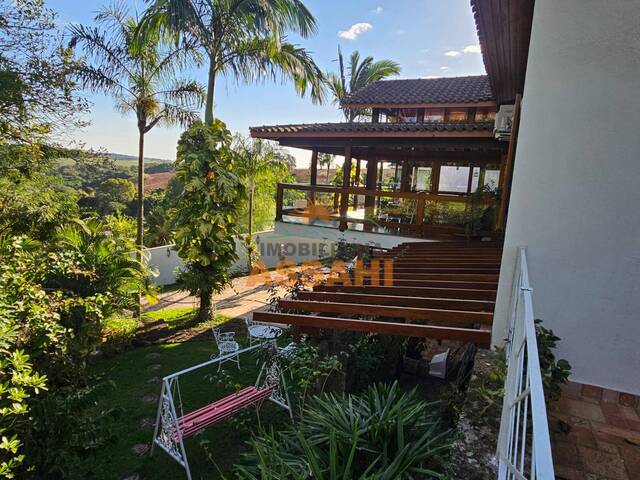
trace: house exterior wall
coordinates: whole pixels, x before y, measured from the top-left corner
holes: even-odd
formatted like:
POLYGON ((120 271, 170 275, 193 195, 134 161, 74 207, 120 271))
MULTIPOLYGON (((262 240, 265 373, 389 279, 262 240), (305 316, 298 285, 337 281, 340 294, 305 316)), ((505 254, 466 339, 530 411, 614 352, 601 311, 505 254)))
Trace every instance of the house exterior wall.
POLYGON ((534 292, 534 311, 561 339, 556 355, 569 359, 573 367, 572 380, 635 394, 640 393, 640 35, 640 3, 627 0, 536 0, 519 136, 493 336, 494 343, 499 344, 505 339, 516 250, 519 245, 528 245, 530 276, 534 292))

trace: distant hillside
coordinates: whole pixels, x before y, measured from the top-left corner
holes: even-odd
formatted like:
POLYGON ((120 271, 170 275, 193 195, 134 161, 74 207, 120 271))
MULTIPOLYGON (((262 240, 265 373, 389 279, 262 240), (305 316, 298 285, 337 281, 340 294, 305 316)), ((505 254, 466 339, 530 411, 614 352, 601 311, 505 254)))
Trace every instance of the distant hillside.
MULTIPOLYGON (((119 161, 128 161, 137 162, 138 159, 137 156, 123 154, 113 153, 107 153, 105 156, 114 160, 119 161)), ((149 157, 145 157, 145 162, 158 163, 171 163, 174 161, 170 159, 165 159, 149 157)))

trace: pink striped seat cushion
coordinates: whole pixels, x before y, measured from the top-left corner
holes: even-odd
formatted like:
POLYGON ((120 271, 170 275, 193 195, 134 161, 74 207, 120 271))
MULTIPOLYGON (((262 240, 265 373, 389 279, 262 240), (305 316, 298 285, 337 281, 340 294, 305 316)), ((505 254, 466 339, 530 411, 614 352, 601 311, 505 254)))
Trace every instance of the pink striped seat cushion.
POLYGON ((260 389, 253 387, 247 387, 239 391, 215 402, 185 415, 178 419, 179 428, 183 438, 187 438, 202 429, 219 422, 237 413, 241 410, 256 404, 263 400, 271 395, 273 388, 268 387, 260 389))

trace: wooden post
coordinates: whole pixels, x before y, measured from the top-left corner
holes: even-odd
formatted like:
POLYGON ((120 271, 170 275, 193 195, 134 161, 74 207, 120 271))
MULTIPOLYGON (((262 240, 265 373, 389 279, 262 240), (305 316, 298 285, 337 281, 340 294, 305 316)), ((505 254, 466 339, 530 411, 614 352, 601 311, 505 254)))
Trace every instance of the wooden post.
MULTIPOLYGON (((361 159, 359 158, 357 159, 356 168, 356 173, 354 182, 354 186, 358 187, 359 185, 360 187, 361 164, 361 159)), ((356 211, 358 207, 358 195, 354 195, 353 203, 353 207, 356 211)))
POLYGON ((284 189, 283 184, 278 183, 277 185, 276 204, 276 216, 275 220, 278 221, 282 221, 283 200, 284 196, 284 189))
POLYGON ((380 111, 381 110, 373 108, 375 109, 372 109, 372 123, 379 123, 380 115, 380 111))
MULTIPOLYGON (((315 147, 312 151, 311 159, 310 180, 310 185, 314 186, 317 185, 318 158, 318 151, 315 147)), ((309 194, 308 199, 311 204, 315 204, 315 192, 311 191, 309 194)))
MULTIPOLYGON (((376 191, 376 184, 378 163, 377 159, 367 159, 366 182, 366 189, 372 191, 376 191)), ((364 202, 365 210, 365 218, 372 218, 374 215, 375 197, 369 196, 365 196, 364 202)), ((370 225, 365 222, 364 227, 365 231, 370 230, 370 225)))
POLYGON ((408 187, 410 175, 409 176, 410 163, 407 159, 402 162, 402 171, 401 180, 400 191, 405 192, 409 190, 408 187))
POLYGON ((496 230, 503 232, 506 227, 507 214, 515 157, 517 146, 517 138, 518 136, 522 94, 517 94, 515 102, 514 115, 512 125, 512 130, 507 154, 504 174, 502 177, 503 181, 500 187, 501 194, 500 205, 496 226, 496 230))
POLYGON ((397 191, 395 190, 398 189, 398 172, 399 162, 397 161, 395 162, 394 181, 394 186, 393 191, 397 191))
POLYGON ((348 226, 346 220, 348 211, 349 197, 348 190, 350 187, 351 156, 351 146, 347 145, 345 148, 343 168, 342 170, 343 176, 343 180, 342 184, 343 190, 341 193, 340 204, 340 224, 339 229, 344 232, 348 226))
MULTIPOLYGON (((384 161, 381 161, 379 165, 378 180, 376 187, 376 189, 382 191, 383 169, 384 171, 384 161)), ((381 198, 379 195, 376 200, 378 210, 380 210, 381 198)))
POLYGON ((439 192, 439 188, 441 168, 441 163, 437 162, 432 165, 432 170, 431 185, 430 192, 436 194, 439 192))

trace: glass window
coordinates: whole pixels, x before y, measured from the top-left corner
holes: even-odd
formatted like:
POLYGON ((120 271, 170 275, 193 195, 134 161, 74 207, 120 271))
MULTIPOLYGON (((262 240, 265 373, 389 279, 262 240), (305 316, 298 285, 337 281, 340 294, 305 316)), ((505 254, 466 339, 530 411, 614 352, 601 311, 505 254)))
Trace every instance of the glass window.
POLYGON ((448 113, 447 117, 449 122, 462 122, 466 121, 468 117, 468 113, 467 109, 453 109, 448 111, 448 113))
POLYGON ((404 123, 416 123, 417 121, 417 109, 399 109, 398 113, 399 121, 399 122, 404 123))
POLYGON ((432 167, 418 167, 414 170, 413 185, 413 191, 430 191, 431 189, 432 167))
POLYGON ((442 166, 440 173, 439 186, 438 190, 441 192, 460 193, 466 193, 468 188, 468 184, 470 169, 468 166, 442 166))
POLYGON ((475 121, 478 122, 491 122, 495 120, 495 115, 496 113, 494 109, 488 108, 479 108, 476 110, 475 121))
POLYGON ((486 169, 484 177, 484 185, 494 190, 498 188, 499 184, 500 174, 500 170, 490 170, 486 169))
POLYGON ((444 109, 427 109, 425 110, 425 114, 424 121, 427 122, 443 122, 444 120, 444 109))

